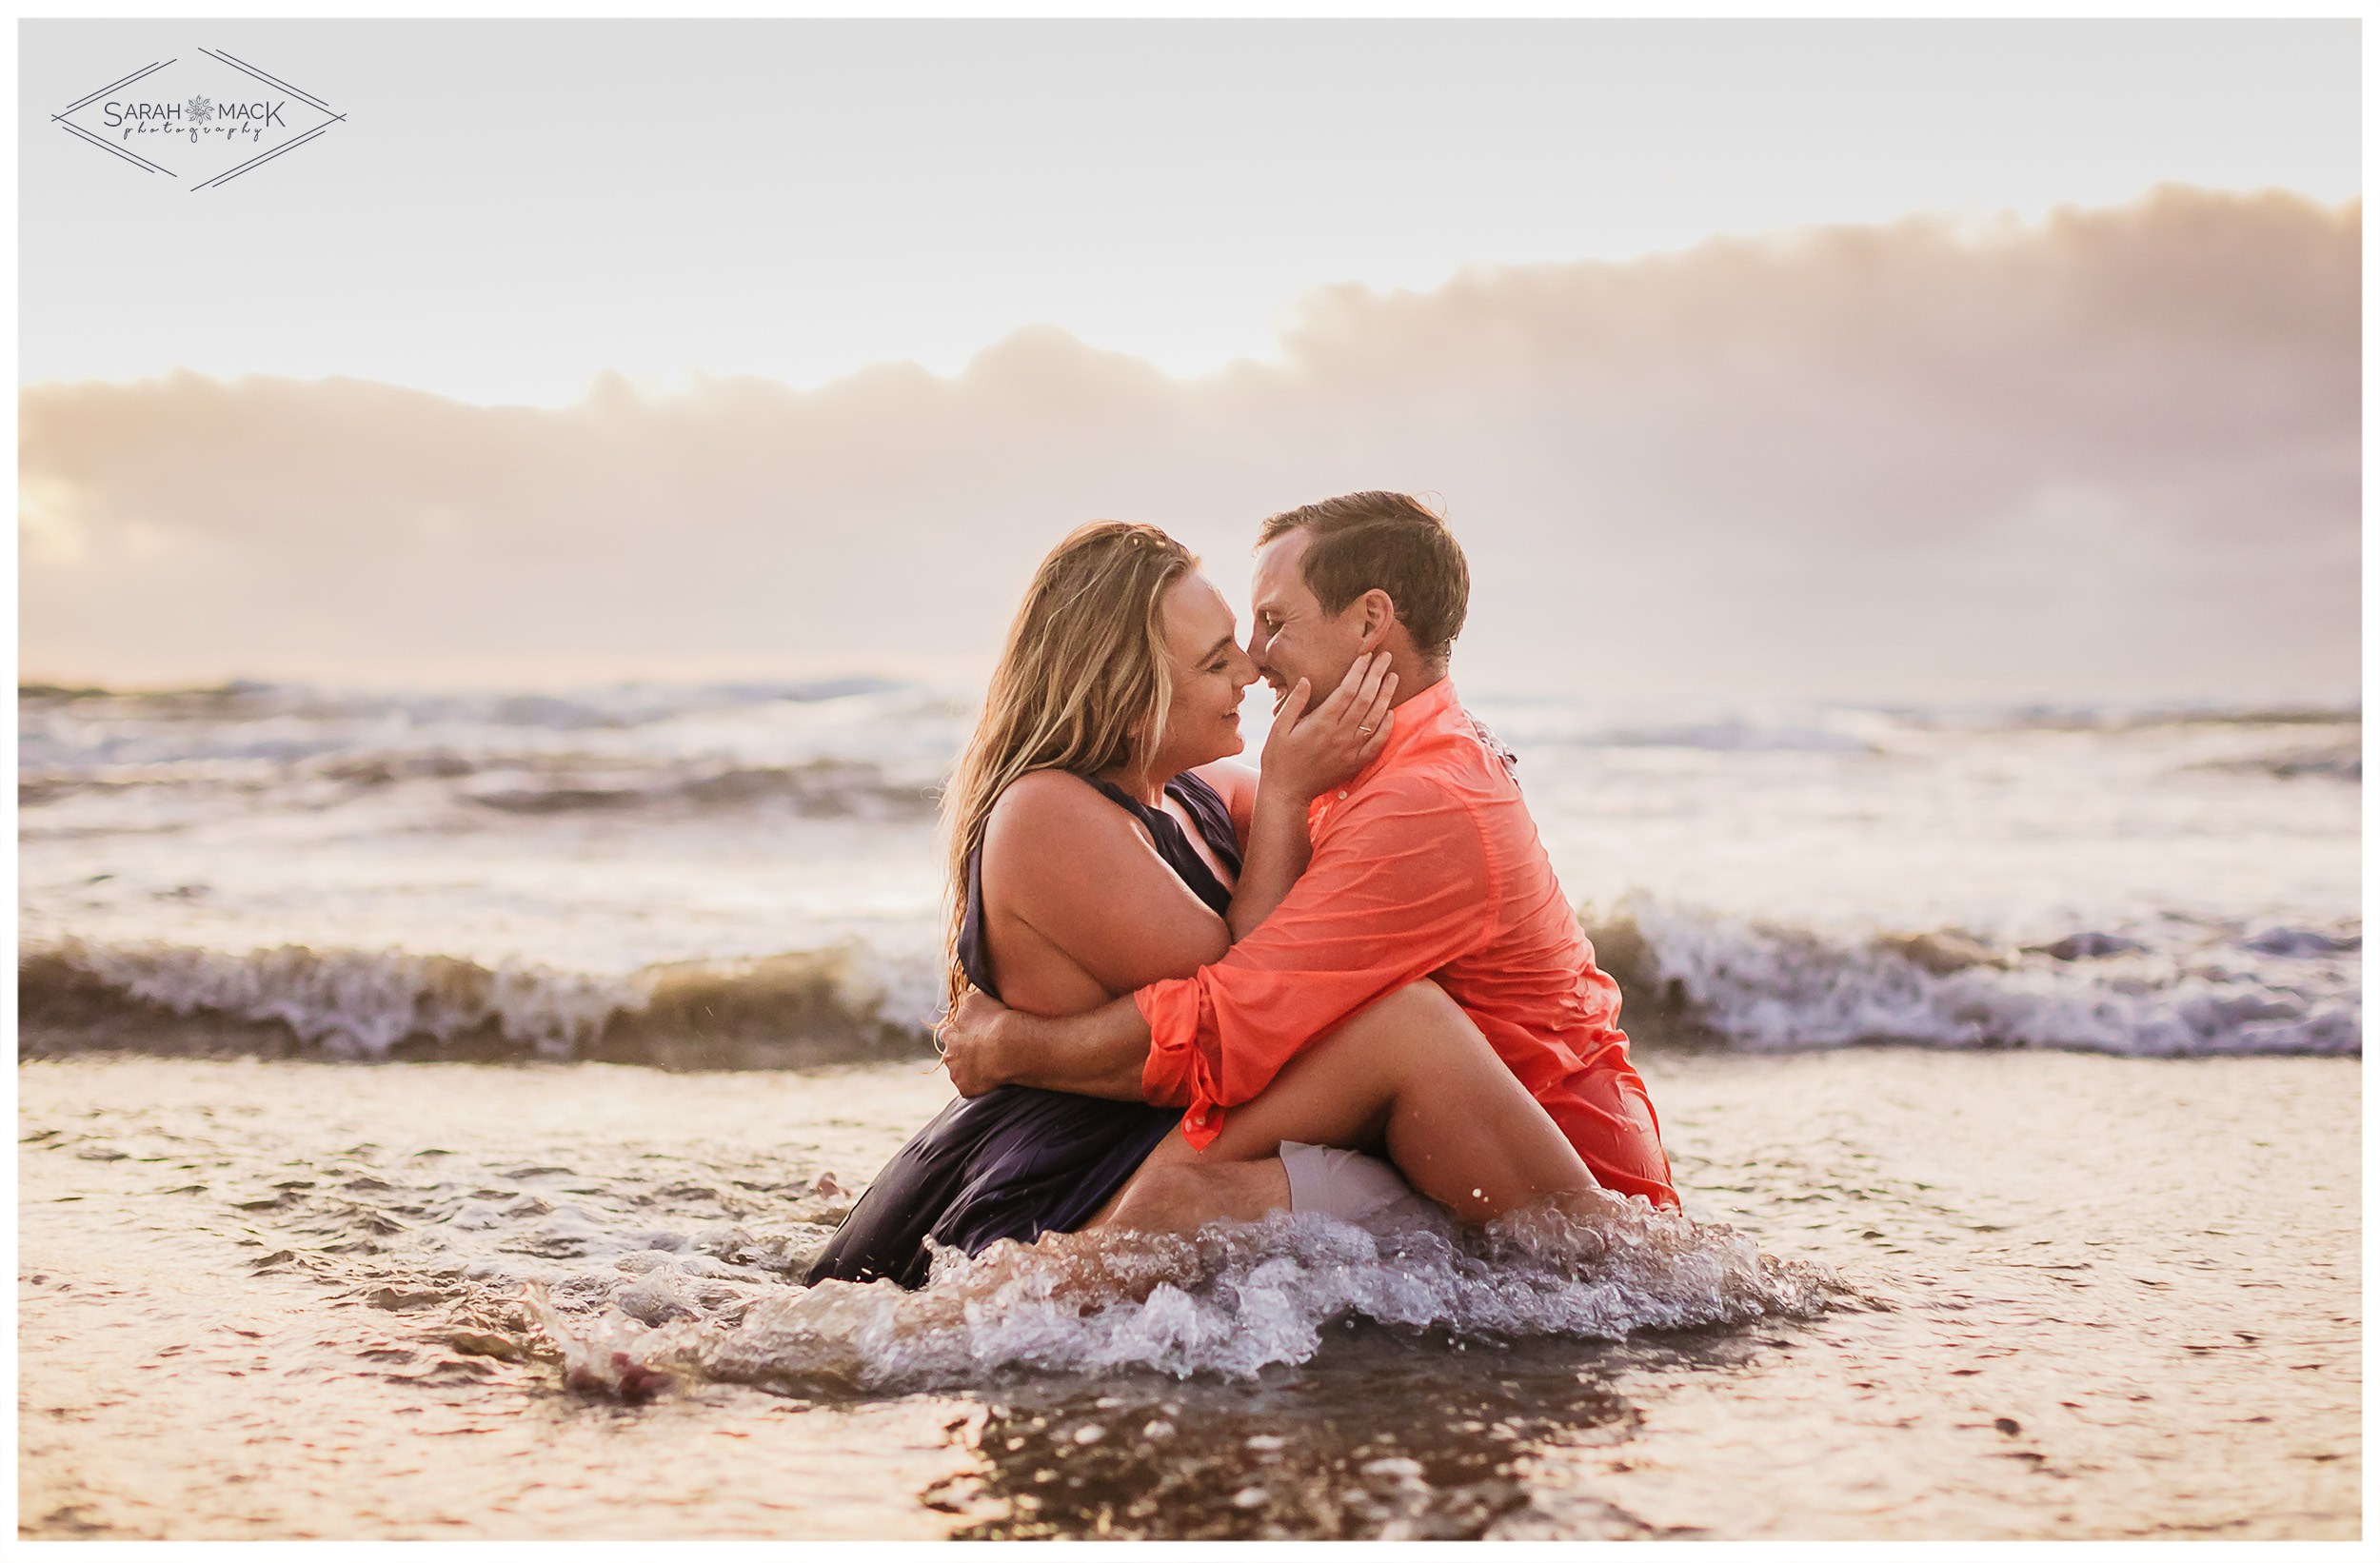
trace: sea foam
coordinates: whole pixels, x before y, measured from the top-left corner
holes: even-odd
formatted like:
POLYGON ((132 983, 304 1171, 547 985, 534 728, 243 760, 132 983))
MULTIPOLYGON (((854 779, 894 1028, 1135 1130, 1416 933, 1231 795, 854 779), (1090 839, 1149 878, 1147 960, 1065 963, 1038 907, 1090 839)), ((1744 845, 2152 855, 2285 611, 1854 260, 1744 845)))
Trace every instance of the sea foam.
POLYGON ((1048 1237, 1031 1248, 1003 1240, 972 1258, 941 1250, 925 1288, 831 1281, 747 1304, 733 1319, 716 1319, 690 1295, 614 1296, 599 1310, 568 1315, 535 1297, 539 1324, 579 1387, 636 1396, 663 1377, 699 1377, 749 1383, 794 1395, 873 1394, 975 1383, 1008 1369, 1097 1375, 1125 1370, 1248 1378, 1269 1366, 1311 1360, 1330 1327, 1362 1319, 1406 1332, 1442 1332, 1459 1341, 1551 1336, 1618 1340, 1637 1331, 1736 1323, 1770 1316, 1809 1316, 1857 1296, 1831 1268, 1767 1255, 1736 1230, 1615 1197, 1588 1217, 1534 1209, 1474 1233, 1434 1217, 1378 1235, 1321 1215, 1280 1213, 1255 1223, 1217 1223, 1193 1238, 1093 1233, 1048 1237))

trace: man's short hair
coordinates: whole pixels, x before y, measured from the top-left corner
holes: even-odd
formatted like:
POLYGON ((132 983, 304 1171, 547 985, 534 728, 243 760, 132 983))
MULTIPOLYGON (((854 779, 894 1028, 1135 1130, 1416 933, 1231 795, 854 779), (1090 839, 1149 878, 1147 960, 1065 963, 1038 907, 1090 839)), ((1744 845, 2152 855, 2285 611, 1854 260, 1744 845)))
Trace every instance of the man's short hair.
POLYGON ((1466 559, 1439 515, 1410 495, 1387 491, 1362 491, 1319 502, 1269 516, 1261 525, 1259 548, 1298 528, 1313 534, 1301 562, 1304 580, 1325 612, 1337 615, 1368 590, 1383 590, 1424 658, 1443 659, 1466 622, 1469 582, 1466 559))

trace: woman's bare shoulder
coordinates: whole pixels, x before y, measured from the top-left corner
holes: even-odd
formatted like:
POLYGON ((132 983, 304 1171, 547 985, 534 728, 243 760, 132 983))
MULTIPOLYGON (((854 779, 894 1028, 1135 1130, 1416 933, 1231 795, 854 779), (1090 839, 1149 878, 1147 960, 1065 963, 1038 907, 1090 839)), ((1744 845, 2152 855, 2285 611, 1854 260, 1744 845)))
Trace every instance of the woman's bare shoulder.
POLYGON ((1061 770, 1046 769, 1030 772, 1008 784, 996 799, 985 823, 985 849, 1005 856, 1010 851, 1061 838, 1077 841, 1115 836, 1121 841, 1134 835, 1129 816, 1083 778, 1061 770))

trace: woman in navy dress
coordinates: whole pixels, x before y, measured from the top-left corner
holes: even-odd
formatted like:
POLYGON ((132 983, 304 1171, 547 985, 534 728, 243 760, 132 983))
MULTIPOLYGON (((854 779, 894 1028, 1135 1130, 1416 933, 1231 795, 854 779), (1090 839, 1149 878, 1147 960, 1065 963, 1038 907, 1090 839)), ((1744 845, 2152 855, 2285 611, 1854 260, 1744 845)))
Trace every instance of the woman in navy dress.
MULTIPOLYGON (((1303 803, 1357 771, 1383 743, 1394 680, 1375 672, 1267 742, 1262 784, 1279 791, 1299 831, 1250 841, 1259 778, 1218 762, 1243 749, 1238 707, 1258 671, 1238 641, 1231 609, 1181 544, 1152 526, 1097 522, 1073 532, 1041 564, 1013 624, 977 727, 945 795, 953 896, 948 937, 951 1001, 970 984, 1015 1007, 1065 1015, 1219 959, 1237 936, 1277 904, 1303 865, 1303 803)), ((997 1239, 1077 1230, 1101 1213, 1180 1118, 1180 1109, 1013 1085, 952 1102, 891 1159, 814 1264, 808 1278, 923 1284, 929 1260, 925 1238, 973 1255, 997 1239)))

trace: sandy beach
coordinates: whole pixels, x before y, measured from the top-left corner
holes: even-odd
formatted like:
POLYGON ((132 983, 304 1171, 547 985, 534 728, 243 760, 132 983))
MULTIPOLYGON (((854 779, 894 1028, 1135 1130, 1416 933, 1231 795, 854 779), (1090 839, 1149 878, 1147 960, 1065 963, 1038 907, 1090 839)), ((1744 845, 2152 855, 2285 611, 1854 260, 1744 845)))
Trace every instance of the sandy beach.
POLYGON ((880 1306, 840 1338, 823 1314, 729 1370, 763 1313, 799 1291, 785 1274, 947 1086, 912 1062, 803 1073, 678 1074, 609 1065, 342 1064, 89 1056, 20 1064, 20 1531, 38 1537, 1099 1536, 2350 1537, 2360 1534, 2359 1064, 2330 1058, 2140 1060, 2084 1055, 1863 1048, 1772 1058, 1651 1049, 1641 1055, 1694 1217, 1734 1223, 1774 1259, 1831 1267, 1849 1289, 1816 1312, 1606 1337, 1477 1328, 1507 1276, 1477 1271, 1445 1323, 1382 1323, 1394 1265, 1291 1233, 1200 1308, 1249 1333, 1285 1297, 1314 1311, 1259 1372, 1081 1369, 1146 1313, 1092 1312, 1061 1341, 1028 1344, 976 1327, 965 1366, 898 1337, 931 1314, 880 1306), (535 1280, 562 1317, 626 1335, 678 1316, 707 1332, 717 1375, 684 1373, 645 1405, 566 1391, 559 1358, 515 1300, 535 1280), (833 1389, 828 1349, 909 1355, 908 1380, 833 1389), (1351 1307, 1313 1301, 1325 1276, 1356 1276, 1351 1307))

